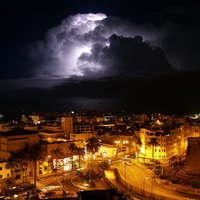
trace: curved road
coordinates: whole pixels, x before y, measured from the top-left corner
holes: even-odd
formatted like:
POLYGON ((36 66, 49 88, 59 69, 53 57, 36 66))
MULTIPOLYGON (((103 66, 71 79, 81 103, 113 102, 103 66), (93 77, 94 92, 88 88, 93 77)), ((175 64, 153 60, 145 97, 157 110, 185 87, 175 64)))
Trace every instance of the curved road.
POLYGON ((159 184, 158 183, 155 178, 151 178, 153 177, 153 170, 151 170, 144 166, 140 164, 135 161, 131 161, 134 163, 130 166, 126 165, 122 163, 122 162, 115 165, 114 166, 118 169, 120 174, 125 178, 124 185, 124 187, 126 183, 129 183, 131 185, 146 191, 156 193, 154 194, 159 194, 163 196, 168 197, 175 199, 187 200, 191 199, 196 200, 200 199, 200 196, 199 196, 192 194, 184 194, 177 191, 163 186, 159 184))
MULTIPOLYGON (((135 161, 134 160, 132 165, 130 166, 124 164, 120 161, 113 161, 112 165, 113 167, 118 169, 120 174, 125 178, 124 184, 122 184, 123 187, 128 183, 133 186, 149 192, 153 192, 153 193, 179 200, 196 200, 200 199, 200 196, 195 195, 191 194, 184 194, 172 189, 163 186, 159 184, 158 183, 155 178, 152 178, 153 176, 152 170, 149 169, 143 165, 135 161)), ((66 190, 80 191, 81 189, 82 188, 74 186, 71 182, 71 178, 75 175, 69 172, 64 174, 63 173, 57 174, 47 177, 45 177, 37 179, 37 183, 44 187, 56 181, 60 181, 65 180, 65 184, 63 186, 66 190)))

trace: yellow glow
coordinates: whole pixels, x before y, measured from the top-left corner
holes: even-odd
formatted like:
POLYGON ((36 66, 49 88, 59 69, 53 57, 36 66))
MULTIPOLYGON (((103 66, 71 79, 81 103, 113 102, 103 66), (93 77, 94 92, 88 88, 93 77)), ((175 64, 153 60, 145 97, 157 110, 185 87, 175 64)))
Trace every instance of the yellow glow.
POLYGON ((112 171, 108 171, 106 170, 104 171, 105 173, 106 178, 111 179, 115 179, 116 177, 114 172, 112 171))
POLYGON ((145 148, 143 144, 141 148, 141 153, 145 154, 145 148))

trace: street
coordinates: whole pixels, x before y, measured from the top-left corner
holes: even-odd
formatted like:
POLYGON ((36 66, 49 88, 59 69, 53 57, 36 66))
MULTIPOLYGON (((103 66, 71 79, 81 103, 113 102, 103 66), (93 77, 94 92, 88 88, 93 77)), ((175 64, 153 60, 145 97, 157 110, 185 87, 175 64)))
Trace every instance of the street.
POLYGON ((122 162, 112 166, 113 168, 116 166, 120 173, 124 178, 125 179, 124 184, 128 183, 134 186, 143 190, 171 198, 176 199, 182 199, 180 200, 189 199, 199 199, 199 196, 198 196, 194 194, 186 194, 178 192, 174 189, 171 189, 159 184, 158 183, 153 175, 152 170, 149 169, 143 165, 133 160, 133 164, 130 166, 123 164, 122 162))
MULTIPOLYGON (((123 188, 128 184, 146 191, 161 195, 167 197, 179 200, 179 199, 183 200, 185 199, 196 200, 200 197, 194 194, 187 194, 181 193, 173 189, 165 187, 157 182, 157 180, 150 169, 144 165, 139 163, 135 160, 132 160, 132 165, 127 165, 122 162, 123 161, 119 159, 117 160, 113 160, 111 166, 111 168, 116 168, 118 169, 120 174, 124 177, 124 183, 121 184, 122 189, 123 188)), ((39 178, 37 180, 37 185, 39 189, 45 188, 48 190, 53 190, 58 189, 58 188, 77 192, 83 189, 80 188, 82 187, 78 187, 72 184, 71 179, 71 178, 75 176, 76 172, 72 172, 64 172, 66 173, 61 172, 50 176, 39 178)))

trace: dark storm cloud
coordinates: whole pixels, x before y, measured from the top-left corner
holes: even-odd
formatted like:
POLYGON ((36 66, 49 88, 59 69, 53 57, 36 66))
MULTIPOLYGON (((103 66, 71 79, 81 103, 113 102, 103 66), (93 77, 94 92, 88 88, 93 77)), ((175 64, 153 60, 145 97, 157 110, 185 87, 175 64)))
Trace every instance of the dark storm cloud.
POLYGON ((199 49, 200 45, 200 1, 185 1, 166 1, 165 7, 157 13, 158 19, 163 17, 165 18, 164 22, 162 26, 165 33, 165 37, 160 40, 160 45, 165 52, 169 61, 176 69, 183 70, 200 70, 200 63, 199 59, 200 53, 199 49))
POLYGON ((49 76, 53 83, 55 77, 63 79, 75 76, 88 78, 91 77, 99 77, 115 75, 121 73, 135 73, 139 71, 146 71, 155 73, 160 72, 167 72, 173 69, 172 68, 161 48, 157 46, 159 39, 163 37, 162 29, 147 25, 143 25, 139 26, 130 21, 114 17, 108 17, 104 14, 99 13, 95 14, 79 14, 71 16, 62 21, 61 25, 53 28, 46 33, 45 41, 41 41, 31 47, 30 55, 33 60, 36 60, 35 71, 35 76, 49 76))
POLYGON ((167 22, 165 26, 166 31, 167 35, 163 39, 161 42, 161 45, 168 56, 169 62, 173 64, 177 69, 188 70, 186 69, 195 70, 199 70, 200 68, 200 62, 198 58, 199 58, 200 54, 199 55, 200 49, 200 24, 189 24, 185 23, 181 24, 179 23, 175 23, 167 22))
POLYGON ((164 53, 161 48, 157 47, 153 49, 147 44, 144 42, 141 36, 137 36, 134 38, 129 38, 119 37, 115 35, 114 35, 110 37, 110 47, 105 49, 105 57, 109 57, 113 58, 114 64, 113 62, 113 66, 117 67, 119 71, 121 71, 127 73, 135 72, 140 71, 146 71, 155 73, 159 72, 163 72, 165 73, 172 70, 172 69, 169 63, 166 58, 164 53))
MULTIPOLYGON (((149 12, 146 19, 140 20, 129 20, 103 14, 80 14, 72 15, 63 20, 60 25, 50 29, 46 32, 43 40, 30 44, 28 49, 29 59, 35 65, 31 72, 32 76, 26 79, 8 80, 1 81, 1 90, 4 86, 4 94, 1 98, 2 105, 8 104, 13 111, 17 106, 18 110, 28 109, 35 110, 58 110, 87 109, 128 110, 135 112, 164 112, 179 113, 198 112, 200 109, 199 102, 200 100, 199 89, 200 91, 199 72, 181 71, 181 69, 200 69, 199 52, 200 40, 199 11, 197 15, 196 12, 200 8, 196 5, 194 13, 192 13, 192 4, 185 6, 180 6, 178 10, 176 5, 172 2, 169 8, 163 7, 161 12, 149 12)), ((6 110, 6 107, 0 110, 6 110)))
MULTIPOLYGON (((143 40, 141 36, 137 36, 134 38, 127 38, 120 36, 120 37, 116 35, 112 35, 109 39, 109 46, 103 47, 99 43, 92 46, 91 54, 84 54, 79 57, 80 63, 98 62, 102 67, 100 70, 104 72, 104 76, 109 74, 110 75, 115 75, 121 73, 127 74, 134 73, 145 72, 143 71, 155 73, 161 72, 166 73, 173 70, 165 56, 165 54, 162 49, 158 47, 152 48, 146 43, 141 40, 143 40)), ((84 69, 83 66, 81 70, 87 76, 89 70, 86 65, 84 69)), ((99 74, 99 71, 96 72, 99 74)))
POLYGON ((146 73, 128 76, 122 75, 96 79, 81 79, 76 77, 65 80, 63 83, 51 88, 41 88, 13 89, 3 91, 3 95, 1 97, 1 105, 8 105, 1 107, 1 113, 6 113, 10 110, 11 114, 17 110, 19 114, 23 111, 30 112, 34 110, 45 111, 58 111, 86 109, 113 110, 123 110, 135 113, 166 112, 164 113, 179 114, 196 113, 200 108, 199 104, 200 98, 199 92, 200 88, 199 72, 186 72, 176 72, 165 74, 159 76, 146 73))

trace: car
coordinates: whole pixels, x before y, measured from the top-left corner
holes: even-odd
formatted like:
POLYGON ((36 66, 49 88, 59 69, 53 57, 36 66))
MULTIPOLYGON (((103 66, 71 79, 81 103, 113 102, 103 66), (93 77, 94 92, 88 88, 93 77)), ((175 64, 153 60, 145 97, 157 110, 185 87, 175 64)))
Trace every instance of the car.
POLYGON ((124 164, 130 166, 132 165, 132 162, 130 161, 125 161, 124 164))
POLYGON ((73 191, 66 191, 66 197, 77 197, 77 193, 73 191))
POLYGON ((39 193, 38 197, 40 198, 38 199, 48 199, 48 197, 43 193, 39 193))
POLYGON ((127 157, 130 158, 135 159, 136 158, 136 154, 131 154, 127 157))

